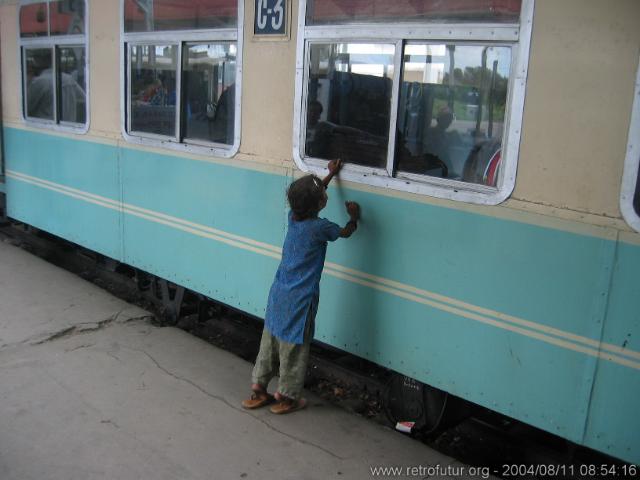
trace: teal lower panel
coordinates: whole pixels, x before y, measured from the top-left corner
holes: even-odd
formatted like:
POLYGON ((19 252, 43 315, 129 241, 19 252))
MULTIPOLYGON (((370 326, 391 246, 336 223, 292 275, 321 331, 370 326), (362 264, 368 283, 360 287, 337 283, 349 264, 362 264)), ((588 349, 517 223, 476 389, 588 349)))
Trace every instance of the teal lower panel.
POLYGON ((194 290, 253 315, 264 317, 268 290, 278 265, 277 260, 162 225, 132 216, 124 215, 124 240, 126 245, 124 262, 194 290))
POLYGON ((474 402, 575 441, 581 442, 586 411, 589 377, 593 362, 582 354, 537 341, 522 335, 488 326, 478 322, 333 277, 324 273, 315 338, 474 402))
POLYGON ((599 365, 589 415, 589 419, 585 435, 585 445, 619 458, 640 465, 640 414, 639 410, 640 388, 640 376, 636 370, 635 375, 629 375, 629 369, 622 366, 603 361, 599 365))
POLYGON ((74 198, 20 181, 9 178, 7 184, 7 212, 9 217, 19 220, 112 258, 120 261, 122 257, 120 230, 120 212, 78 200, 74 198))
MULTIPOLYGON (((601 360, 598 367, 594 385, 585 437, 585 445, 640 465, 640 414, 639 410, 640 388, 640 371, 627 368, 601 360)), ((603 341, 621 348, 637 351, 640 344, 640 246, 623 243, 619 243, 610 288, 607 314, 603 334, 603 341)))

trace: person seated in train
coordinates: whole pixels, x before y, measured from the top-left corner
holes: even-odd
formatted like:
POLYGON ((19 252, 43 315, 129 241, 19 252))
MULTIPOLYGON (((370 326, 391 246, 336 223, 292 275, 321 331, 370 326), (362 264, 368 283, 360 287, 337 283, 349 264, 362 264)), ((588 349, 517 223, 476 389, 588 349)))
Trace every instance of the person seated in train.
POLYGON ((326 205, 328 200, 326 190, 331 180, 339 171, 342 165, 340 159, 329 162, 329 174, 322 180, 314 175, 308 175, 297 180, 289 186, 287 193, 290 208, 287 232, 282 252, 282 258, 269 293, 264 328, 258 355, 252 374, 251 397, 241 403, 244 409, 255 409, 277 401, 270 409, 271 413, 280 414, 288 413, 304 408, 307 402, 301 395, 304 382, 319 299, 319 284, 326 254, 327 242, 350 237, 356 230, 360 212, 359 205, 353 201, 344 203, 350 219, 343 228, 327 219, 317 217, 319 213, 326 205), (278 387, 274 395, 267 393, 267 387, 272 378, 279 374, 278 387))
POLYGON ((396 137, 396 150, 395 148, 396 161, 400 169, 405 172, 421 174, 426 174, 443 178, 447 178, 449 173, 447 165, 437 156, 431 153, 417 154, 413 154, 406 141, 406 137, 401 130, 397 130, 396 137))
POLYGON ((453 113, 448 106, 444 106, 439 109, 436 118, 436 125, 428 129, 425 140, 425 154, 430 155, 437 158, 446 165, 451 165, 450 152, 451 147, 461 142, 457 130, 448 131, 454 119, 453 113))

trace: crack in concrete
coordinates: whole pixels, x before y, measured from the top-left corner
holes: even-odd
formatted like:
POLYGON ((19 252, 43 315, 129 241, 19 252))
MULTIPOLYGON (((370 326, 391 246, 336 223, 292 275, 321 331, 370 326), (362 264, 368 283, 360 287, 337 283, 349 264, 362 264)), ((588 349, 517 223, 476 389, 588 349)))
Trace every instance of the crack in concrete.
POLYGON ((95 343, 91 343, 89 344, 82 344, 73 348, 67 349, 65 349, 65 352, 68 353, 81 349, 90 347, 95 346, 95 343))
POLYGON ((148 357, 161 371, 174 378, 189 384, 204 394, 224 404, 230 408, 238 412, 248 416, 261 423, 269 429, 278 433, 290 439, 305 445, 318 449, 334 458, 341 460, 346 460, 346 457, 342 457, 327 449, 319 445, 300 438, 283 431, 275 427, 268 422, 252 414, 248 411, 234 405, 225 398, 221 396, 210 393, 194 382, 187 378, 177 375, 163 367, 154 357, 144 350, 124 345, 122 347, 141 353, 148 357))
MULTIPOLYGON (((104 329, 114 323, 119 323, 124 324, 139 320, 146 320, 153 317, 151 314, 128 318, 122 321, 118 321, 118 317, 128 308, 124 308, 103 320, 100 320, 96 322, 81 322, 53 333, 41 340, 29 344, 34 345, 39 345, 75 335, 91 333, 104 329)), ((19 343, 21 344, 28 343, 32 339, 28 339, 19 343)))
POLYGON ((13 347, 28 344, 33 346, 51 342, 80 334, 86 334, 95 332, 104 329, 114 323, 127 324, 136 321, 149 320, 154 318, 152 314, 146 314, 120 320, 117 319, 130 307, 126 307, 105 319, 93 322, 80 322, 70 326, 65 327, 52 333, 37 334, 26 339, 15 343, 5 343, 0 346, 0 351, 13 347))

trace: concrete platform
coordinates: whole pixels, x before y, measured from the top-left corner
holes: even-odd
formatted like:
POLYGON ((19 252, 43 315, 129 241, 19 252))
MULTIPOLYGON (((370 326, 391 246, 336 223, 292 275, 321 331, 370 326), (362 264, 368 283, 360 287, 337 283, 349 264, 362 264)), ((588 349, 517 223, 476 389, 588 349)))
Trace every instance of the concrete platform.
POLYGON ((248 412, 238 406, 247 393, 252 365, 176 328, 159 328, 151 325, 149 314, 114 297, 99 288, 16 247, 0 242, 0 480, 179 479, 244 479, 483 478, 469 474, 465 466, 394 431, 336 408, 309 394, 310 408, 281 418, 263 410, 248 412), (402 472, 373 475, 372 468, 398 466, 402 472), (452 475, 432 474, 448 470, 452 475))

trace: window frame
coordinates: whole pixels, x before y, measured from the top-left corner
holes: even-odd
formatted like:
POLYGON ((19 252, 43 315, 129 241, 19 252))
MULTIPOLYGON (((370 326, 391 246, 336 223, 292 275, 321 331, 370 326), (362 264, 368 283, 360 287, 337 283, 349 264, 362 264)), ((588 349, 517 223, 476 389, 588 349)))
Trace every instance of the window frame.
POLYGON ((524 106, 534 6, 535 0, 522 0, 519 24, 480 23, 362 23, 343 25, 328 25, 306 26, 307 0, 301 0, 299 5, 295 89, 293 147, 293 157, 298 168, 308 173, 321 174, 326 171, 327 160, 304 156, 310 44, 316 43, 387 43, 395 45, 394 67, 390 115, 389 140, 386 168, 380 169, 347 163, 341 172, 341 178, 358 183, 447 199, 478 204, 495 205, 507 199, 514 189, 519 151, 524 106), (507 94, 507 105, 502 145, 502 162, 496 187, 405 172, 393 174, 397 116, 404 45, 417 42, 427 44, 479 45, 511 47, 511 66, 507 94))
POLYGON ((636 231, 640 232, 640 212, 636 212, 633 204, 636 192, 638 177, 638 172, 640 168, 640 62, 639 62, 635 79, 634 92, 634 96, 630 121, 626 153, 621 187, 620 202, 620 207, 622 215, 626 222, 636 231))
POLYGON ((175 151, 226 158, 234 157, 239 150, 241 134, 242 64, 244 25, 244 0, 238 0, 238 15, 236 28, 185 30, 165 30, 153 32, 125 32, 124 23, 125 0, 120 0, 120 74, 121 96, 121 132, 126 141, 140 145, 165 148, 175 151), (182 120, 182 98, 183 48, 188 45, 203 43, 236 43, 236 52, 234 132, 233 143, 230 145, 194 139, 188 141, 184 138, 180 139, 182 120), (130 127, 131 98, 129 94, 130 70, 130 60, 129 53, 132 45, 153 45, 157 44, 178 45, 176 85, 176 134, 172 137, 146 132, 131 132, 130 127))
POLYGON ((58 0, 20 0, 18 4, 17 21, 18 49, 17 56, 20 67, 17 72, 20 89, 21 111, 21 120, 28 126, 78 134, 86 134, 90 127, 90 80, 89 19, 90 13, 88 0, 82 0, 84 4, 84 33, 71 35, 51 35, 50 3, 58 0), (85 58, 84 70, 85 86, 85 123, 66 122, 59 120, 58 103, 58 51, 59 47, 83 47, 85 58), (43 49, 48 47, 52 52, 52 73, 54 85, 53 92, 53 100, 54 104, 52 120, 28 116, 27 111, 26 57, 23 52, 30 49, 43 49), (38 3, 47 3, 47 36, 27 37, 21 37, 20 13, 23 6, 38 3))

